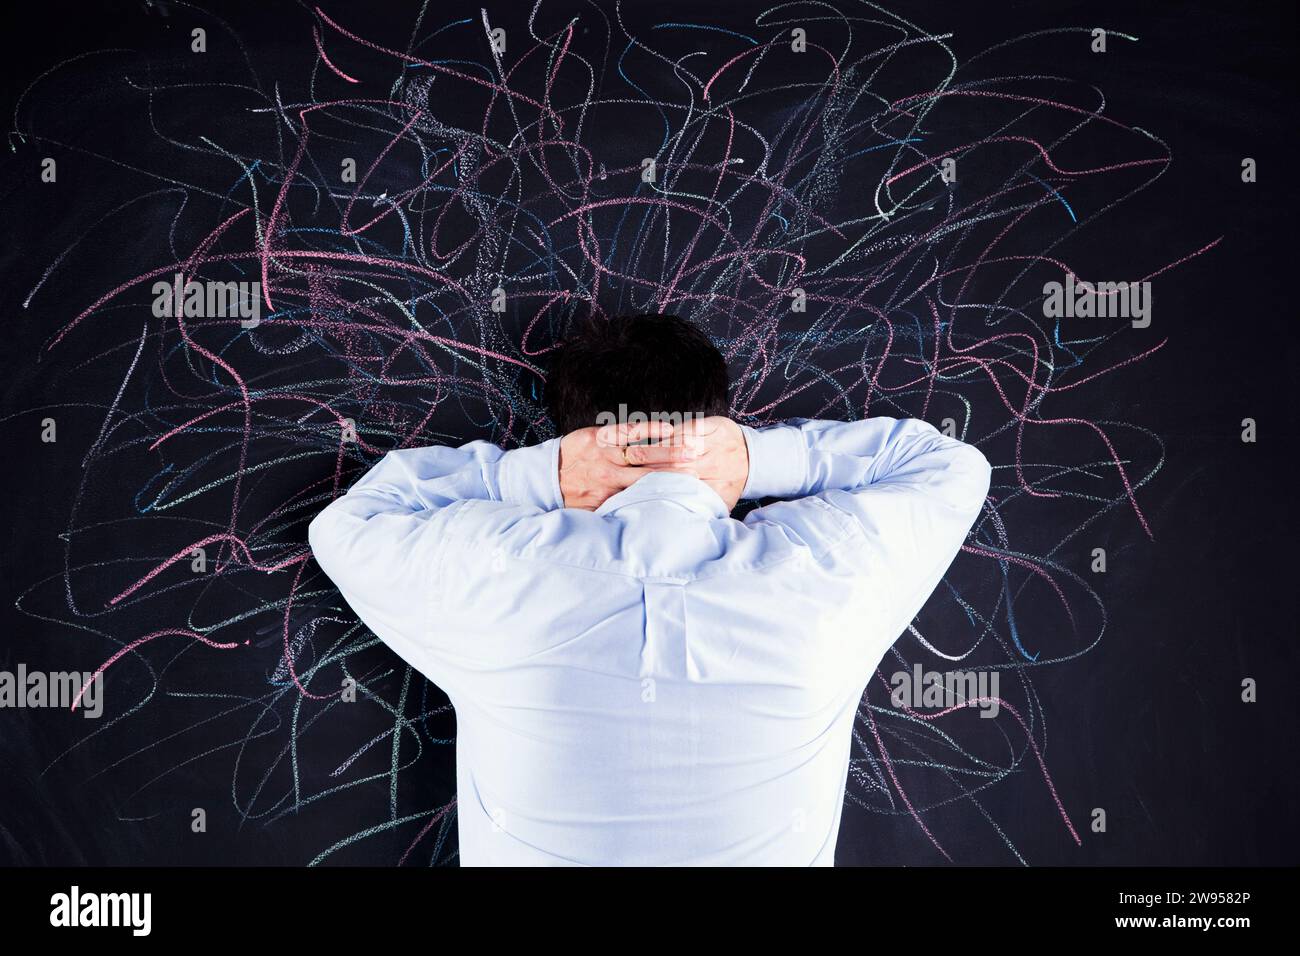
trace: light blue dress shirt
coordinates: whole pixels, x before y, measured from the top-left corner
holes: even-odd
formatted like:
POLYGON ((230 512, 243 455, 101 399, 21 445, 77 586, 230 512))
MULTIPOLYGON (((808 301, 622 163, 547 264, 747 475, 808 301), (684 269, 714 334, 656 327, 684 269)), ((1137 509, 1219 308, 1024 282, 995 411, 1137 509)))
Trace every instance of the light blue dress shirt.
POLYGON ((364 623, 403 659, 443 689, 456 709, 460 859, 463 865, 831 865, 833 861, 858 702, 875 668, 939 583, 983 506, 991 471, 982 453, 918 420, 878 417, 849 423, 802 419, 744 432, 751 462, 744 499, 781 498, 736 521, 709 485, 683 473, 651 472, 591 512, 564 508, 558 478, 559 438, 509 452, 484 441, 392 451, 311 522, 308 536, 316 559, 364 623))

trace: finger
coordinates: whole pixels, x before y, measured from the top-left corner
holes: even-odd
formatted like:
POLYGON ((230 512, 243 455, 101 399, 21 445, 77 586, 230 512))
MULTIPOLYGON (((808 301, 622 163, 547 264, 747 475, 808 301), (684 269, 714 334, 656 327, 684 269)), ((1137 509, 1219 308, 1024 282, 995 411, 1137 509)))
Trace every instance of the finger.
POLYGON ((627 446, 623 452, 629 465, 639 466, 693 461, 697 457, 695 449, 681 445, 657 444, 659 445, 637 445, 627 446))
POLYGON ((614 445, 599 446, 598 454, 610 466, 619 467, 638 466, 650 461, 672 460, 672 455, 668 452, 672 448, 681 448, 681 446, 657 445, 614 445))
POLYGON ((684 422, 680 430, 687 435, 703 437, 716 435, 727 420, 724 416, 711 416, 703 418, 692 418, 684 422))
POLYGON ((696 464, 693 462, 671 462, 669 463, 637 466, 637 470, 644 471, 659 471, 686 474, 699 477, 696 464))
POLYGON ((714 452, 718 447, 717 439, 710 435, 693 435, 679 433, 675 438, 675 444, 693 451, 696 458, 702 458, 714 452))
POLYGON ((671 435, 673 431, 672 422, 655 420, 646 422, 620 423, 603 426, 598 428, 596 437, 598 446, 622 446, 649 439, 661 440, 671 435))
POLYGON ((697 420, 688 427, 684 425, 673 437, 672 443, 679 444, 695 449, 698 455, 702 455, 722 445, 726 441, 727 433, 717 424, 716 420, 697 420))

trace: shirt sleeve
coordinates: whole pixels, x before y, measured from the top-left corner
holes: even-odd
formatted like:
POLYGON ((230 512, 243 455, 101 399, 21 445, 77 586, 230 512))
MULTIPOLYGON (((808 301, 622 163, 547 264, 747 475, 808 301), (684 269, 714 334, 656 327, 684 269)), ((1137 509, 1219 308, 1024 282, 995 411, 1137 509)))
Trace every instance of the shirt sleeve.
POLYGON ((857 666, 872 670, 940 583, 978 516, 990 486, 991 466, 975 446, 947 437, 922 420, 876 417, 849 423, 799 419, 757 430, 743 425, 750 457, 750 475, 743 496, 788 499, 753 510, 745 524, 778 526, 785 537, 804 545, 813 559, 811 572, 820 575, 828 593, 840 594, 858 620, 843 648, 857 666))
POLYGON ((538 445, 507 451, 482 440, 455 447, 434 446, 390 451, 348 490, 325 508, 309 523, 308 538, 314 557, 362 621, 407 662, 435 680, 441 669, 429 641, 439 567, 447 559, 448 531, 462 508, 475 501, 493 502, 503 512, 523 518, 563 508, 558 476, 559 438, 538 445))

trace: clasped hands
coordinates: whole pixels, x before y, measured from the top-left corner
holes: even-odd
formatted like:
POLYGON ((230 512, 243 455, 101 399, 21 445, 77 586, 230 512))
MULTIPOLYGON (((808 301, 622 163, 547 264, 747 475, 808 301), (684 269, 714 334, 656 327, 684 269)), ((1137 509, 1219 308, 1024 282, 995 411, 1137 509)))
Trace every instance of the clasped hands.
POLYGON ((559 473, 565 508, 594 510, 612 495, 623 490, 652 471, 671 471, 694 475, 715 490, 729 510, 734 508, 747 482, 749 467, 748 450, 741 426, 724 416, 689 419, 678 425, 663 420, 629 424, 621 423, 575 430, 561 438, 559 473), (654 444, 636 444, 650 438, 654 444))

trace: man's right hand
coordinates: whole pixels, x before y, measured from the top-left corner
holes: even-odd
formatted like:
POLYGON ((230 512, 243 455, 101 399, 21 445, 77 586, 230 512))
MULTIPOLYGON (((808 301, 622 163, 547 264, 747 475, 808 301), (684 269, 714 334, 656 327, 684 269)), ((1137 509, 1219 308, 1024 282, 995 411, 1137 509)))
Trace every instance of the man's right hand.
POLYGON ((564 507, 594 510, 612 495, 626 488, 651 470, 684 468, 695 460, 696 450, 688 444, 667 441, 674 431, 671 422, 651 421, 644 423, 611 425, 578 429, 563 436, 560 446, 559 478, 564 507), (632 444, 646 439, 655 439, 663 444, 632 444))
POLYGON ((734 509, 747 483, 750 463, 747 444, 744 433, 738 424, 726 416, 712 416, 704 418, 687 419, 672 437, 671 443, 683 445, 694 452, 694 457, 686 461, 647 465, 648 470, 665 470, 692 474, 711 487, 725 503, 728 510, 734 509))
POLYGON ((676 466, 676 469, 694 474, 712 488, 723 500, 729 510, 734 509, 747 483, 750 465, 747 442, 744 433, 738 424, 726 416, 712 416, 706 418, 689 420, 683 424, 676 439, 695 452, 694 459, 676 466))

